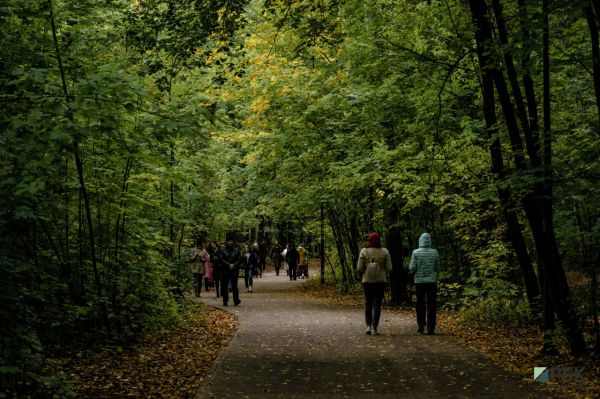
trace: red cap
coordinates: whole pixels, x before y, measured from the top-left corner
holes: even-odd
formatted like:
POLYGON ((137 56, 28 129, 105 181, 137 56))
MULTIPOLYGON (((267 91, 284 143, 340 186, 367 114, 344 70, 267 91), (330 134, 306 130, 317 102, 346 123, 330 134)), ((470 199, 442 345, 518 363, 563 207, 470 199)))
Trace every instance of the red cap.
POLYGON ((369 248, 370 247, 381 248, 381 245, 380 236, 377 232, 373 232, 369 234, 368 239, 368 243, 367 247, 369 248))

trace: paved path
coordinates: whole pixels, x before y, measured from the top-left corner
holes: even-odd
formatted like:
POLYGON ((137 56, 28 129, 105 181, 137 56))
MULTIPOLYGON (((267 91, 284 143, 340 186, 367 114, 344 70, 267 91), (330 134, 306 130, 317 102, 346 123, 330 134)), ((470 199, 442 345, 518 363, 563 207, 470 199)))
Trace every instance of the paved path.
MULTIPOLYGON (((538 386, 506 373, 474 351, 461 346, 450 336, 441 332, 435 336, 417 335, 413 318, 383 312, 378 337, 364 334, 363 310, 340 307, 286 292, 296 284, 303 284, 303 279, 291 283, 287 277, 266 273, 263 278, 254 280, 254 293, 245 293, 240 279, 242 304, 223 308, 238 316, 239 327, 230 345, 211 368, 197 398, 428 398, 533 398, 552 397, 538 386)), ((222 303, 213 298, 214 291, 202 298, 203 303, 219 307, 222 303)))

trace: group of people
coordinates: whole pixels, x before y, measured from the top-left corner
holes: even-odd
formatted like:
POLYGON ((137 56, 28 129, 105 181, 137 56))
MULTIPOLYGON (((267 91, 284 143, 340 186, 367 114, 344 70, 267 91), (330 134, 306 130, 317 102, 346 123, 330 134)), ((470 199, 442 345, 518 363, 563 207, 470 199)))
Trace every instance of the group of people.
MULTIPOLYGON (((308 251, 300 244, 297 248, 292 241, 284 247, 277 240, 269 251, 264 241, 250 246, 245 244, 241 252, 232 237, 228 237, 226 243, 222 248, 212 242, 205 247, 199 240, 191 251, 189 260, 196 296, 200 296, 203 279, 207 292, 209 287, 214 285, 217 298, 222 297, 224 306, 228 306, 230 290, 236 307, 240 302, 238 284, 239 271, 243 268, 246 292, 252 292, 254 276, 261 277, 265 267, 267 254, 269 252, 277 276, 280 274, 280 270, 283 266, 290 280, 308 277, 308 251)), ((388 250, 382 247, 378 232, 373 232, 368 236, 367 245, 360 252, 356 270, 361 273, 365 299, 365 310, 366 334, 377 335, 387 278, 392 269, 391 257, 388 250)), ((424 232, 419 238, 419 247, 412 252, 409 269, 414 275, 418 334, 424 334, 427 326, 427 334, 434 335, 436 323, 437 278, 441 267, 439 252, 431 247, 431 236, 424 232)))
POLYGON ((307 251, 301 243, 297 248, 293 242, 288 243, 284 248, 277 239, 272 247, 270 251, 270 256, 277 276, 279 276, 282 266, 290 280, 295 280, 298 278, 308 278, 308 262, 309 256, 307 251))
MULTIPOLYGON (((427 326, 427 335, 435 335, 436 317, 437 279, 441 267, 441 263, 438 251, 431 247, 431 235, 423 232, 419 240, 419 247, 412 252, 409 269, 414 275, 416 298, 416 306, 418 333, 423 335, 427 326)), ((365 321, 367 326, 366 334, 377 335, 387 276, 392 270, 391 258, 388 250, 382 247, 379 234, 374 232, 369 235, 367 245, 360 252, 357 266, 357 270, 361 273, 365 299, 365 321)))
POLYGON ((228 305, 230 291, 233 298, 234 305, 238 306, 241 302, 239 297, 238 278, 241 270, 243 274, 246 292, 253 292, 254 277, 261 277, 265 269, 267 256, 270 255, 277 276, 283 266, 291 281, 299 278, 308 278, 308 251, 301 245, 297 247, 292 242, 283 247, 277 240, 269 251, 264 240, 251 245, 243 244, 241 251, 232 237, 227 237, 226 244, 221 247, 216 243, 203 244, 201 240, 197 240, 190 252, 189 263, 189 270, 192 274, 195 296, 200 297, 202 286, 205 285, 205 291, 214 286, 217 298, 222 297, 224 306, 228 305))

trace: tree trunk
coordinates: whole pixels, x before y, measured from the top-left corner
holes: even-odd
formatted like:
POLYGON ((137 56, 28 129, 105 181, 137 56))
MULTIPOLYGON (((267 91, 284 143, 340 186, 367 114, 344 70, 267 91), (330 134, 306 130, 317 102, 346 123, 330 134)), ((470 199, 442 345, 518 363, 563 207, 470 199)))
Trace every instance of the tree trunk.
MULTIPOLYGON (((102 288, 100 276, 97 264, 95 241, 93 222, 88 193, 85 182, 82 158, 77 139, 73 137, 72 145, 79 181, 80 192, 82 196, 88 228, 88 235, 90 250, 90 256, 94 277, 94 285, 96 290, 96 294, 100 303, 100 309, 108 336, 111 330, 105 303, 102 300, 102 288)), ((71 104, 72 100, 69 94, 66 82, 66 79, 59 47, 54 17, 52 1, 48 0, 49 14, 55 50, 57 58, 61 80, 63 92, 67 104, 71 104)), ((72 115, 69 111, 69 119, 73 119, 72 115)))
POLYGON ((392 263, 392 271, 390 275, 390 285, 391 305, 399 305, 405 303, 410 304, 411 300, 407 287, 409 276, 403 265, 403 242, 401 230, 397 227, 393 227, 388 230, 386 238, 386 247, 389 251, 392 263))
POLYGON ((586 18, 590 35, 591 45, 591 51, 593 71, 593 75, 594 89, 599 121, 600 119, 600 51, 598 21, 594 14, 594 8, 596 13, 600 13, 600 9, 596 9, 590 5, 584 9, 585 18, 586 18))
POLYGON ((411 299, 408 291, 409 273, 404 269, 403 260, 404 256, 403 247, 403 236, 401 230, 397 225, 399 216, 398 207, 394 206, 385 211, 386 225, 390 226, 386 235, 386 247, 389 251, 392 263, 392 271, 390 274, 390 296, 392 305, 399 305, 405 303, 410 303, 411 299))
POLYGON ((336 244, 339 259, 342 273, 342 291, 343 293, 347 292, 349 287, 348 283, 347 262, 346 255, 342 238, 340 231, 336 213, 332 210, 330 213, 330 223, 336 244))
MULTIPOLYGON (((555 310, 564 327, 573 354, 581 354, 586 352, 584 339, 576 318, 575 310, 572 305, 568 285, 560 257, 553 229, 544 222, 548 211, 543 209, 546 204, 537 197, 535 188, 531 187, 529 192, 523 199, 523 206, 533 235, 537 253, 542 258, 547 276, 544 281, 548 283, 548 292, 555 310)), ((479 63, 483 74, 493 79, 499 98, 511 143, 515 165, 520 172, 528 172, 525 161, 522 141, 511 98, 504 78, 503 71, 499 69, 493 58, 494 46, 492 28, 488 19, 489 11, 485 1, 469 0, 472 19, 476 28, 476 38, 479 63)), ((487 82, 487 91, 491 90, 487 82)), ((487 97, 492 96, 488 93, 487 97)))
MULTIPOLYGON (((504 218, 508 228, 514 250, 522 272, 527 295, 530 307, 534 313, 538 308, 540 292, 533 267, 522 232, 521 226, 516 215, 510 191, 504 188, 498 188, 498 194, 504 218)), ((498 123, 495 108, 494 84, 492 71, 488 69, 482 69, 482 86, 484 113, 484 118, 486 122, 486 129, 492 163, 492 171, 500 182, 506 177, 504 162, 498 128, 498 123)), ((478 40, 478 53, 483 54, 487 51, 485 45, 493 38, 483 36, 484 32, 478 30, 477 34, 481 36, 478 40)))

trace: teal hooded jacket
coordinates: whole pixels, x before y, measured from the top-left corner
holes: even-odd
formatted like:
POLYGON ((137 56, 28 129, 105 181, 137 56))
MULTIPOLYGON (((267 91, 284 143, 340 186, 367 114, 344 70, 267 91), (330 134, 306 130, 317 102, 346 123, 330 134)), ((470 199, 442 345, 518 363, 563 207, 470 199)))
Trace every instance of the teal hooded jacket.
POLYGON ((431 238, 428 233, 424 233, 420 236, 419 243, 419 248, 413 251, 409 268, 410 272, 414 273, 414 281, 416 284, 423 283, 433 283, 437 282, 438 274, 441 268, 441 261, 437 250, 431 248, 431 238))

